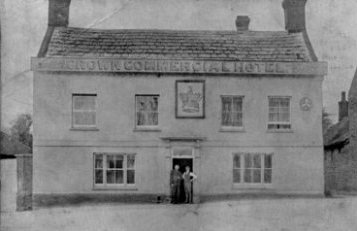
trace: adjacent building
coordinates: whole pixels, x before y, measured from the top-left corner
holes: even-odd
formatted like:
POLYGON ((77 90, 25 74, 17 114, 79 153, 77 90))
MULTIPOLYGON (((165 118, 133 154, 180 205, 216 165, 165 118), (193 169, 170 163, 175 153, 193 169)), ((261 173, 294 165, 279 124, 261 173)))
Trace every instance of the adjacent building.
POLYGON ((339 121, 328 129, 324 135, 325 163, 325 190, 327 194, 356 191, 357 189, 357 156, 356 152, 357 144, 356 130, 357 116, 357 72, 356 70, 348 95, 348 101, 345 92, 342 92, 340 102, 338 103, 339 107, 339 121))
POLYGON ((305 25, 305 1, 284 0, 283 4, 286 26, 286 31, 253 31, 249 29, 249 17, 239 15, 236 20, 236 31, 124 30, 108 30, 68 27, 68 20, 70 1, 50 0, 48 29, 37 57, 32 59, 32 69, 34 73, 34 145, 33 158, 34 190, 35 198, 63 198, 75 195, 81 197, 128 197, 132 198, 165 196, 170 194, 169 174, 174 164, 191 167, 199 177, 193 186, 195 202, 204 196, 233 195, 245 193, 292 194, 323 194, 324 188, 323 159, 323 145, 321 121, 322 103, 322 82, 328 65, 318 62, 308 38, 305 25))

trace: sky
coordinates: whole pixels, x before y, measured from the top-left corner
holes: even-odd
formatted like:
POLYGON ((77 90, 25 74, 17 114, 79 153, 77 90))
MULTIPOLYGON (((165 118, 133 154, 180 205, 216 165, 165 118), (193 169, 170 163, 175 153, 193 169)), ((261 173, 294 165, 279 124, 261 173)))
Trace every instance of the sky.
MULTIPOLYGON (((147 0, 72 0, 70 11, 70 26, 109 29, 166 29, 189 30, 235 30, 235 19, 237 15, 247 15, 251 18, 250 29, 262 31, 276 30, 280 31, 284 30, 284 16, 281 4, 282 0, 147 0)), ((48 0, 0 0, 1 26, 2 33, 1 50, 2 67, 1 71, 2 83, 2 129, 9 127, 20 113, 32 113, 33 79, 33 74, 30 69, 30 57, 36 56, 47 27, 48 0)), ((357 0, 309 0, 306 6, 307 20, 307 28, 310 39, 319 60, 328 62, 329 68, 328 73, 323 83, 324 106, 332 119, 337 120, 338 110, 337 103, 340 99, 341 91, 348 91, 356 68, 357 60, 357 21, 357 0)))

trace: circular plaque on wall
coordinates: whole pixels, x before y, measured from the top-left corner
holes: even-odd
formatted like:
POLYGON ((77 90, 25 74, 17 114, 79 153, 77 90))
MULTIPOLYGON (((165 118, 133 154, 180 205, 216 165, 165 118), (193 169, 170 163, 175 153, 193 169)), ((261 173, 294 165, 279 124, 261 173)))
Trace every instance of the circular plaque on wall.
POLYGON ((303 97, 300 101, 300 106, 301 110, 305 111, 309 111, 312 107, 313 106, 312 101, 311 99, 307 97, 303 97))

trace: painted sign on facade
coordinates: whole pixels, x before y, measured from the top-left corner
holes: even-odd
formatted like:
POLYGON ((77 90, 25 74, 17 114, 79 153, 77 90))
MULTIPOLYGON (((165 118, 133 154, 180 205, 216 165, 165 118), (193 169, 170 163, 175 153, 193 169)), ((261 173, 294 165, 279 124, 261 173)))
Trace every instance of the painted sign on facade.
POLYGON ((176 81, 176 118, 204 118, 204 96, 205 98, 204 91, 204 81, 181 80, 183 81, 176 81))
POLYGON ((150 73, 187 73, 230 74, 265 74, 288 75, 325 75, 326 63, 314 62, 316 63, 290 62, 251 62, 229 61, 219 61, 187 60, 171 60, 167 59, 163 60, 149 59, 126 59, 104 58, 32 58, 32 69, 36 71, 60 71, 83 72, 117 72, 150 73))

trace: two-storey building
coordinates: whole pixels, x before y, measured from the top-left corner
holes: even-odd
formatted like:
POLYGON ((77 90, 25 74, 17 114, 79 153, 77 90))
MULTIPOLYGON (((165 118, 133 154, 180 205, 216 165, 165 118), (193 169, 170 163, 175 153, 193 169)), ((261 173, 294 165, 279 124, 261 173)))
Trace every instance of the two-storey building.
POLYGON ((323 147, 321 121, 322 107, 322 81, 327 69, 325 63, 318 62, 307 36, 305 25, 305 1, 284 0, 286 31, 249 31, 249 17, 238 16, 236 22, 237 31, 118 30, 107 30, 68 27, 69 1, 50 0, 49 25, 38 56, 32 59, 32 68, 34 72, 34 193, 36 198, 83 196, 89 197, 124 196, 134 197, 166 195, 170 193, 169 174, 174 164, 191 167, 198 176, 193 188, 195 202, 201 196, 228 195, 244 193, 309 194, 322 194, 324 189, 323 162, 323 147))

